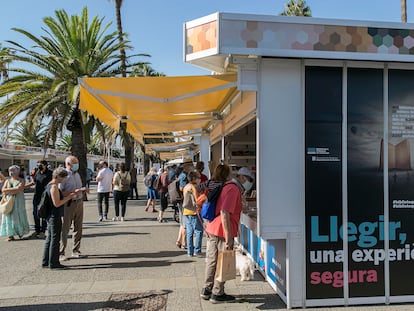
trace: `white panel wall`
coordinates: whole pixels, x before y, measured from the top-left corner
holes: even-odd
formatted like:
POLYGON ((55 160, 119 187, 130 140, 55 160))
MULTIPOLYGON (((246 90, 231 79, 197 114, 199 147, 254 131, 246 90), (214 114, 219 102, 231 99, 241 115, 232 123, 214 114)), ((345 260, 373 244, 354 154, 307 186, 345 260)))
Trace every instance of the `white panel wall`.
POLYGON ((289 306, 301 306, 304 298, 303 289, 304 261, 304 246, 305 203, 304 192, 305 186, 304 163, 304 101, 302 65, 300 60, 269 60, 264 59, 260 65, 259 78, 257 135, 258 139, 257 181, 258 185, 258 224, 259 235, 264 239, 281 238, 288 238, 287 262, 288 296, 289 306))
POLYGON ((260 233, 263 238, 277 238, 277 232, 302 232, 304 223, 304 177, 304 111, 301 63, 296 60, 263 60, 261 65, 260 90, 258 96, 258 154, 258 181, 260 185, 260 233))

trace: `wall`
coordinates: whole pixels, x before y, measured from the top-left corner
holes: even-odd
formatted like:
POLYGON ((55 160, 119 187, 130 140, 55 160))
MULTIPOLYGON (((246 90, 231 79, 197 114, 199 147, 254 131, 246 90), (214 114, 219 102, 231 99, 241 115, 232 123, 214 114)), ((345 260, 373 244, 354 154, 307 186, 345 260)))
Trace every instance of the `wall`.
POLYGON ((257 119, 258 143, 257 172, 258 194, 258 230, 261 237, 267 239, 287 239, 288 287, 288 299, 292 299, 292 306, 301 306, 303 297, 304 243, 304 177, 304 116, 303 93, 303 77, 300 60, 279 60, 263 59, 260 65, 257 119), (288 271, 296 271, 293 275, 288 271))

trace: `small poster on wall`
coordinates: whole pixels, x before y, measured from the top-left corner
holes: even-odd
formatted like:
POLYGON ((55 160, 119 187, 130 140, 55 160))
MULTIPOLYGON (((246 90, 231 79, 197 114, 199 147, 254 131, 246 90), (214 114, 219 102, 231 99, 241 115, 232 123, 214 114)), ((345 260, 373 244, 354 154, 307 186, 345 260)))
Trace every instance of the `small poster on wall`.
POLYGON ((287 295, 286 290, 286 240, 282 239, 277 240, 267 240, 267 268, 266 273, 269 279, 277 286, 278 292, 283 294, 285 296, 287 295))

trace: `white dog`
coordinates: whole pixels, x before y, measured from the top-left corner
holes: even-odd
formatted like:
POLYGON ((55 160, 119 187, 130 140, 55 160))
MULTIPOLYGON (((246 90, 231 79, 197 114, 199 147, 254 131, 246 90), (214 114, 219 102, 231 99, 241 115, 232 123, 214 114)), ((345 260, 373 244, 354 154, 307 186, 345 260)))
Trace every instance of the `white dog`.
POLYGON ((241 276, 241 281, 245 281, 252 280, 254 276, 255 267, 251 259, 247 256, 243 254, 242 254, 240 250, 236 250, 236 268, 237 274, 241 276))

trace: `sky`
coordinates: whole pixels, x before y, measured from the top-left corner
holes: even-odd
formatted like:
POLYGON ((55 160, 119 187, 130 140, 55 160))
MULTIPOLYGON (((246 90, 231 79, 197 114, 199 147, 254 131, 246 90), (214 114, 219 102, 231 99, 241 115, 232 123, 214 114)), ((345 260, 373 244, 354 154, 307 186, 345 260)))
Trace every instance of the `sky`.
MULTIPOLYGON (((283 11, 284 5, 288 0, 151 0, 124 0, 121 12, 123 28, 124 32, 128 33, 128 39, 134 48, 133 54, 142 53, 152 55, 148 58, 144 57, 139 60, 150 62, 152 68, 169 76, 205 75, 211 72, 183 62, 183 23, 217 12, 258 14, 263 15, 277 15, 283 11)), ((55 17, 55 10, 63 9, 70 15, 80 15, 83 7, 87 6, 90 20, 96 15, 104 19, 104 24, 112 22, 111 30, 116 31, 115 4, 113 0, 21 0, 7 1, 3 0, 1 4, 2 19, 0 25, 0 42, 4 48, 8 46, 6 40, 16 41, 29 49, 31 42, 10 28, 20 28, 28 31, 37 36, 45 35, 43 17, 55 17)), ((365 20, 391 22, 400 22, 401 15, 400 6, 400 0, 306 0, 307 5, 311 8, 312 17, 354 20, 365 20)), ((409 23, 414 21, 414 5, 408 0, 407 14, 409 23)))

